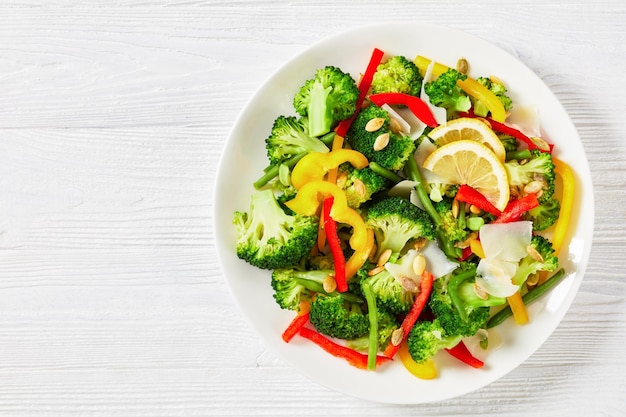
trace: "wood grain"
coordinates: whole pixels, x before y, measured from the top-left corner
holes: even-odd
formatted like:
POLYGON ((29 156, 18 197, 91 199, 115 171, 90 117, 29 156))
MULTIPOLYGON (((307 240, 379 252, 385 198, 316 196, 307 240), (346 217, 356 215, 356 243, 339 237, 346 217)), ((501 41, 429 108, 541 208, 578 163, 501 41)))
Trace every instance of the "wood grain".
POLYGON ((0 416, 289 416, 293 415, 434 416, 626 416, 626 361, 622 348, 626 343, 626 169, 626 149, 624 51, 626 8, 620 0, 509 4, 487 0, 473 2, 333 1, 127 1, 27 0, 0 4, 0 364, 0 416), (439 22, 490 40, 517 57, 542 78, 569 112, 586 150, 592 174, 596 206, 595 235, 587 272, 569 312, 551 337, 526 363, 492 385, 454 400, 420 406, 389 406, 352 399, 309 381, 269 349, 244 320, 219 269, 213 230, 214 182, 220 154, 235 119, 251 95, 276 68, 314 42, 339 31, 383 20, 439 22))

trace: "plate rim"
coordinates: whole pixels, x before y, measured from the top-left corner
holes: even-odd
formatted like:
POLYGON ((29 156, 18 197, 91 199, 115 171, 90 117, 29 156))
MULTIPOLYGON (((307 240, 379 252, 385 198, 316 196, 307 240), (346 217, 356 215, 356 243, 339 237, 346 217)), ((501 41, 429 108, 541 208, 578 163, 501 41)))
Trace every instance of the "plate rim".
MULTIPOLYGON (((582 151, 583 158, 574 169, 577 185, 584 184, 584 189, 589 194, 585 196, 585 211, 591 211, 590 224, 586 229, 593 236, 595 212, 595 201, 588 160, 576 128, 565 108, 547 84, 522 61, 503 48, 482 38, 462 30, 443 25, 417 22, 383 22, 381 23, 361 25, 329 35, 306 47, 277 66, 259 85, 240 111, 232 126, 218 162, 214 184, 215 201, 219 200, 220 191, 224 185, 219 179, 227 163, 226 156, 236 144, 234 138, 238 128, 254 104, 272 81, 305 57, 319 49, 323 50, 329 42, 336 42, 342 38, 348 38, 364 31, 383 31, 391 28, 395 31, 400 29, 407 30, 416 28, 440 31, 464 37, 480 44, 485 44, 514 60, 517 65, 538 81, 547 94, 552 98, 557 111, 564 115, 569 128, 575 133, 575 142, 582 151)), ((373 398, 360 395, 320 381, 318 377, 300 366, 292 355, 285 355, 278 345, 285 343, 271 339, 267 335, 260 332, 250 316, 226 271, 225 247, 219 243, 222 233, 222 226, 219 222, 221 215, 221 205, 213 204, 213 228, 215 232, 215 242, 220 268, 232 296, 240 311, 257 335, 280 357, 313 382, 353 397, 382 403, 397 404, 414 404, 429 403, 454 398, 485 387, 502 378, 527 361, 550 337, 563 320, 578 292, 586 271, 593 239, 583 243, 582 254, 575 271, 568 272, 566 279, 570 284, 546 335, 521 361, 482 385, 458 391, 455 395, 430 399, 406 399, 393 397, 373 398)), ((582 207, 582 197, 576 199, 579 213, 582 207)), ((580 228, 579 217, 576 231, 580 228)), ((302 346, 291 346, 296 350, 302 346)), ((250 267, 254 272, 260 272, 254 268, 250 267)), ((358 369, 359 374, 365 372, 358 369)), ((413 54, 418 55, 417 49, 413 54)))

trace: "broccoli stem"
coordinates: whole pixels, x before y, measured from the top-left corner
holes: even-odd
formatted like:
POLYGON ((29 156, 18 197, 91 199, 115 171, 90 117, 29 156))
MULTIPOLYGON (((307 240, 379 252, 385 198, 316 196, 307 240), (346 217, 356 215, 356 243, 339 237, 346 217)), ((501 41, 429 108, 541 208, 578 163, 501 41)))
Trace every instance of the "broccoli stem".
POLYGON ((329 146, 331 146, 333 142, 336 135, 336 132, 332 131, 318 138, 326 145, 329 146))
POLYGON ((476 272, 476 268, 475 267, 456 275, 452 276, 448 282, 448 294, 450 298, 451 303, 458 313, 462 320, 466 321, 468 318, 465 308, 464 304, 459 294, 458 289, 459 285, 466 280, 475 277, 476 272))
POLYGON ((336 291, 331 293, 326 292, 323 287, 323 283, 317 281, 304 278, 295 277, 294 280, 298 283, 303 286, 307 289, 314 292, 324 294, 331 296, 340 296, 346 301, 352 303, 362 303, 365 301, 357 295, 352 293, 346 292, 341 293, 336 291))
POLYGON ((466 220, 466 204, 462 202, 459 202, 459 212, 457 221, 460 229, 465 229, 467 225, 466 220))
POLYGON ((394 172, 386 168, 375 162, 370 162, 369 165, 370 169, 377 174, 382 176, 392 181, 397 184, 404 179, 398 175, 394 172))
POLYGON ((419 199, 425 210, 430 216, 437 227, 439 227, 442 223, 441 218, 431 202, 425 187, 420 173, 415 158, 409 158, 405 165, 405 170, 408 178, 416 183, 415 188, 417 192, 419 199))
POLYGON ((368 356, 368 362, 367 364, 368 370, 375 370, 378 350, 378 314, 377 310, 376 299, 370 283, 366 281, 362 286, 362 290, 366 300, 368 308, 368 314, 370 329, 369 333, 368 356))
POLYGON ((291 168, 301 159, 308 153, 306 152, 302 152, 295 155, 281 164, 271 165, 264 170, 264 175, 262 176, 253 184, 254 188, 258 190, 265 186, 266 184, 278 175, 280 167, 283 164, 291 168))
POLYGON ((514 160, 518 160, 529 159, 532 157, 530 150, 526 149, 524 150, 512 151, 506 152, 506 161, 514 160))
POLYGON ((414 157, 410 157, 405 165, 405 171, 407 178, 415 182, 416 182, 415 188, 419 199, 425 211, 429 214, 435 225, 442 250, 449 258, 456 259, 460 258, 460 250, 454 246, 454 244, 445 238, 444 234, 441 228, 442 224, 441 217, 434 207, 424 185, 422 177, 414 157))
MULTIPOLYGON (((528 305, 546 293, 551 289, 564 277, 565 273, 564 269, 562 268, 558 270, 558 271, 542 284, 532 289, 522 296, 524 304, 528 305)), ((489 319, 486 324, 486 328, 492 328, 500 324, 513 314, 510 306, 507 306, 498 312, 489 319)))

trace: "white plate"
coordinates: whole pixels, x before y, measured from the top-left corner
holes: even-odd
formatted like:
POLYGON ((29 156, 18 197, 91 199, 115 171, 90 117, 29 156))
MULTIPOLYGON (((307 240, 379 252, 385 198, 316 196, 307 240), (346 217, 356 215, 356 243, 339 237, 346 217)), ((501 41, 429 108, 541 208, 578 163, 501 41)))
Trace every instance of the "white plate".
POLYGON ((542 80, 510 54, 483 40, 459 31, 433 25, 393 23, 364 27, 331 37, 316 44, 283 65, 263 84, 243 110, 235 124, 221 159, 216 182, 214 223, 219 257, 224 275, 241 310, 266 343, 288 362, 311 379, 325 386, 352 396, 373 401, 398 404, 414 404, 444 400, 471 392, 497 380, 521 364, 540 347, 558 325, 571 303, 580 285, 590 252, 593 230, 594 207, 590 172, 581 142, 575 129, 564 109, 542 80), (451 66, 462 56, 469 60, 471 76, 496 75, 505 82, 515 103, 536 104, 541 118, 544 138, 556 145, 556 155, 574 168, 576 175, 576 200, 569 242, 561 251, 561 263, 566 269, 566 278, 531 310, 531 324, 517 327, 510 319, 497 328, 502 339, 501 347, 486 353, 484 369, 474 369, 460 363, 443 352, 436 357, 439 374, 436 380, 420 380, 409 374, 399 362, 384 365, 375 372, 359 370, 328 354, 309 341, 297 337, 289 344, 282 341, 281 334, 294 316, 293 312, 280 309, 273 299, 269 272, 256 269, 239 260, 235 254, 236 233, 232 224, 233 212, 239 210, 248 211, 253 182, 259 177, 266 162, 265 140, 276 117, 281 114, 293 114, 292 98, 306 79, 311 78, 315 69, 328 65, 335 65, 352 74, 355 80, 366 67, 374 46, 390 54, 400 54, 412 58, 420 54, 451 66))

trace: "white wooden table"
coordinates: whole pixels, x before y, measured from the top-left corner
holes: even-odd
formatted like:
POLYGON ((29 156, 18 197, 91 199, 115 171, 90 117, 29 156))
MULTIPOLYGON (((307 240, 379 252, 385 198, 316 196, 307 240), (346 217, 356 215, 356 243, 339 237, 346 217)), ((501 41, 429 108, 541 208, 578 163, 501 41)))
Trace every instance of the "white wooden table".
POLYGON ((0 416, 190 416, 265 415, 602 416, 626 416, 626 169, 626 75, 626 8, 622 0, 548 2, 529 0, 519 4, 481 0, 473 2, 319 0, 315 2, 261 1, 124 1, 29 0, 2 2, 0 13, 0 416), (214 173, 231 125, 249 97, 276 68, 314 42, 345 29, 381 21, 408 20, 445 24, 482 37, 516 54, 548 84, 570 114, 588 153, 595 188, 596 228, 589 266, 577 298, 553 336, 524 364, 499 381, 462 398, 421 406, 390 406, 359 401, 331 391, 306 379, 267 348, 238 311, 218 266, 212 222, 214 173))

